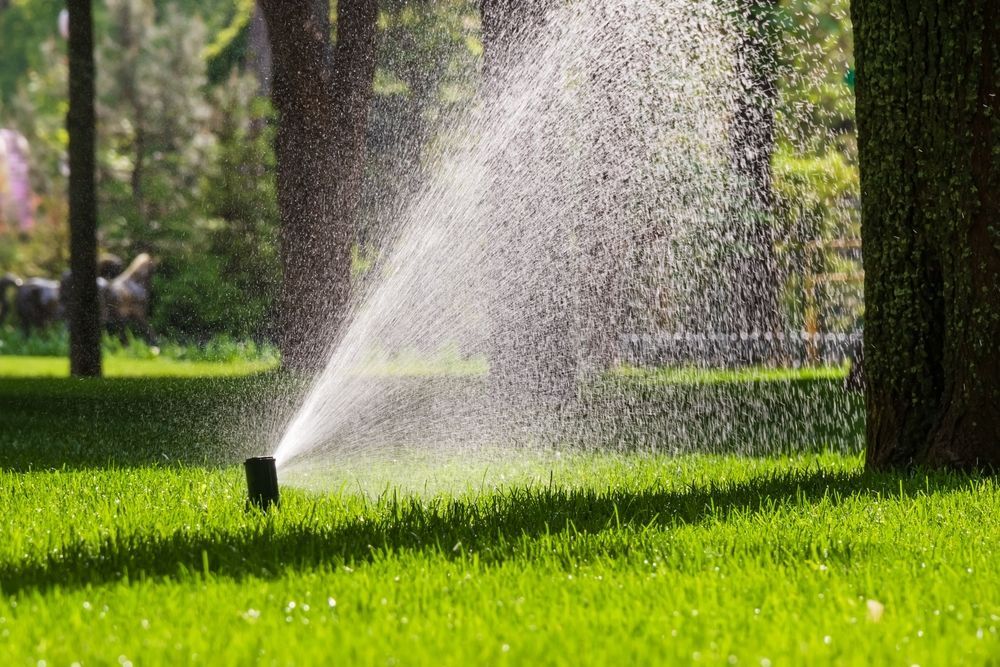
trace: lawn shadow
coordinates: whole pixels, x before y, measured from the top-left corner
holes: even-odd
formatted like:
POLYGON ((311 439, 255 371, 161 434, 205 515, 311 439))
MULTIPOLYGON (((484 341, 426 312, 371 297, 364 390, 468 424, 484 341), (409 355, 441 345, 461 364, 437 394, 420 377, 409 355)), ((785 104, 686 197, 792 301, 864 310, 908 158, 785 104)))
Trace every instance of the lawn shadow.
MULTIPOLYGON (((505 494, 478 501, 451 501, 433 505, 404 500, 394 501, 377 517, 357 516, 337 525, 322 525, 315 517, 318 512, 305 512, 300 522, 285 523, 268 516, 239 531, 176 532, 164 537, 145 534, 116 535, 101 543, 74 541, 38 562, 10 563, 0 566, 0 588, 7 595, 22 591, 97 585, 126 579, 172 579, 203 571, 206 563, 213 576, 275 578, 288 571, 361 564, 394 552, 424 552, 455 560, 475 551, 480 563, 499 563, 517 556, 526 540, 539 540, 550 534, 569 529, 585 535, 611 530, 644 530, 651 526, 676 526, 698 524, 711 517, 725 517, 735 512, 770 512, 781 503, 815 503, 825 498, 834 503, 857 497, 911 497, 930 492, 949 492, 973 487, 979 478, 962 474, 904 475, 818 471, 782 474, 735 484, 694 486, 679 490, 569 490, 557 488, 510 488, 505 494)), ((618 546, 601 545, 599 555, 615 556, 614 549, 630 549, 625 542, 618 546)))
POLYGON ((295 397, 299 388, 291 378, 271 372, 239 377, 69 379, 0 379, 0 470, 11 472, 52 469, 75 470, 187 465, 229 466, 250 455, 262 453, 249 434, 266 432, 262 425, 280 406, 280 397, 295 397))
MULTIPOLYGON (((127 468, 172 465, 218 466, 239 464, 246 456, 265 454, 273 445, 274 429, 293 409, 304 383, 281 373, 262 373, 254 376, 207 378, 125 378, 94 380, 40 379, 0 379, 0 469, 11 472, 51 469, 127 468)), ((755 456, 822 451, 856 452, 861 449, 864 429, 864 405, 859 395, 845 393, 839 381, 807 379, 783 382, 678 384, 626 381, 596 384, 582 395, 581 427, 572 429, 567 437, 589 447, 609 446, 615 450, 730 453, 755 456)), ((436 399, 430 402, 418 389, 386 393, 408 429, 431 404, 452 404, 442 398, 446 389, 455 393, 454 410, 468 410, 468 420, 480 417, 474 401, 468 401, 463 383, 450 379, 446 387, 423 387, 436 399)), ((428 438, 440 436, 428 427, 428 438)), ((461 422, 463 415, 448 415, 461 422)))

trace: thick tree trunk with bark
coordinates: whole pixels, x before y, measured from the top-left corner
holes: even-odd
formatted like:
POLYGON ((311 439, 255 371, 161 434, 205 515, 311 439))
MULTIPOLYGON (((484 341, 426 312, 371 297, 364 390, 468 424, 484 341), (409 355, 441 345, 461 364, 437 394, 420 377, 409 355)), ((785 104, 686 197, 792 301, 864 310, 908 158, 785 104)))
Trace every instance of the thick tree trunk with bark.
POLYGON ((322 363, 322 353, 337 335, 349 304, 351 289, 351 254, 363 171, 367 117, 372 93, 375 64, 377 0, 339 0, 337 16, 337 44, 332 44, 328 2, 321 0, 261 0, 260 6, 266 20, 273 59, 272 99, 278 114, 276 153, 278 164, 277 188, 281 222, 283 278, 280 303, 280 345, 285 367, 312 370, 322 363))
MULTIPOLYGON (((571 326, 573 315, 570 305, 560 300, 565 294, 564 285, 570 278, 564 246, 570 243, 570 219, 545 219, 551 232, 544 237, 525 233, 526 221, 555 206, 550 199, 558 194, 558 188, 534 189, 534 179, 550 179, 552 174, 543 174, 546 153, 562 148, 547 143, 550 137, 527 125, 511 137, 506 148, 489 158, 493 192, 485 193, 485 206, 504 234, 494 251, 503 255, 497 263, 506 275, 495 277, 497 288, 510 290, 504 295, 506 312, 496 317, 490 355, 491 393, 510 402, 512 427, 521 422, 533 429, 537 415, 564 409, 576 391, 577 350, 571 326)), ((543 46, 537 39, 546 26, 546 11, 556 4, 556 0, 480 0, 483 48, 484 95, 507 96, 526 55, 535 54, 543 46)), ((497 101, 486 99, 487 106, 497 101)))
POLYGON ((523 43, 533 30, 538 30, 543 27, 546 11, 556 4, 557 0, 480 0, 481 31, 483 46, 484 68, 488 76, 493 76, 512 54, 510 49, 515 49, 523 43))
POLYGON ((733 247, 738 252, 730 269, 733 291, 733 309, 728 315, 733 321, 727 324, 737 331, 776 332, 782 329, 779 301, 780 284, 774 247, 772 158, 775 142, 775 110, 778 99, 777 76, 777 49, 780 33, 774 14, 778 5, 777 0, 741 0, 739 22, 741 31, 736 54, 735 73, 738 79, 736 104, 730 134, 730 143, 734 170, 740 180, 735 199, 742 207, 735 214, 733 247))
POLYGON ((867 465, 873 469, 918 465, 972 468, 1000 466, 1000 150, 1000 3, 996 0, 854 0, 852 4, 857 66, 857 100, 863 217, 866 319, 864 359, 867 388, 867 465))
POLYGON ((95 170, 96 121, 95 104, 95 64, 93 50, 93 26, 90 0, 70 0, 68 4, 69 16, 69 107, 67 117, 67 127, 69 138, 69 191, 70 257, 71 276, 67 305, 70 336, 70 373, 75 376, 101 376, 101 338, 99 300, 97 285, 97 266, 95 170))

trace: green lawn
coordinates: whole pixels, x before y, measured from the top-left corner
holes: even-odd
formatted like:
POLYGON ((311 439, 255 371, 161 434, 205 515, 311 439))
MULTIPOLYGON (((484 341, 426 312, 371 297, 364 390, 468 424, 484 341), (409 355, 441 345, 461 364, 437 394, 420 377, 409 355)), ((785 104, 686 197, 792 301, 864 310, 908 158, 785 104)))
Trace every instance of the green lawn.
POLYGON ((454 495, 355 494, 348 486, 326 495, 285 488, 281 510, 269 516, 245 512, 240 453, 224 443, 227 429, 202 416, 260 400, 281 380, 266 374, 246 378, 85 380, 0 380, 0 665, 196 664, 672 664, 994 664, 1000 652, 1000 489, 992 478, 921 474, 901 476, 864 474, 858 453, 816 451, 798 456, 664 455, 581 455, 539 462, 535 470, 498 486, 480 483, 454 495))
MULTIPOLYGON (((134 359, 106 355, 104 361, 104 372, 107 377, 210 377, 247 375, 273 369, 276 363, 267 361, 207 362, 167 359, 134 359)), ((0 355, 0 378, 65 378, 69 376, 69 359, 58 357, 32 356, 8 356, 0 355)))

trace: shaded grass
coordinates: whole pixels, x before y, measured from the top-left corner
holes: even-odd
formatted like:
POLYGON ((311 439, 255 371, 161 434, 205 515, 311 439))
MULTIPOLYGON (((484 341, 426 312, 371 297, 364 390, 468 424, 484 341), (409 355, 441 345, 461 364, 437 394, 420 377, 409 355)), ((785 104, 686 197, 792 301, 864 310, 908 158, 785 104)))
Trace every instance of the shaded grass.
MULTIPOLYGON (((462 558, 464 552, 477 553, 482 564, 498 564, 533 551, 532 545, 555 530, 578 537, 571 551, 578 556, 622 558, 636 545, 633 539, 674 527, 765 514, 784 506, 859 504, 887 499, 897 502, 941 492, 976 490, 987 482, 962 476, 934 475, 906 478, 861 474, 849 460, 826 457, 805 462, 788 460, 750 467, 736 459, 697 457, 678 461, 657 457, 627 459, 598 457, 560 467, 558 484, 538 485, 487 488, 452 496, 399 496, 391 491, 374 500, 339 493, 327 498, 287 491, 283 511, 268 518, 242 513, 242 480, 223 473, 206 475, 139 470, 132 475, 176 492, 179 486, 203 496, 178 505, 159 493, 133 487, 122 471, 106 471, 103 493, 95 494, 85 483, 89 476, 60 473, 4 485, 14 493, 30 495, 61 481, 66 495, 53 501, 64 508, 52 520, 75 516, 74 505, 96 508, 94 515, 102 515, 102 500, 109 491, 115 499, 103 518, 107 526, 125 527, 121 515, 129 501, 170 513, 172 520, 158 523, 153 531, 72 533, 74 539, 18 563, 0 564, 0 589, 6 591, 102 583, 128 576, 163 578, 203 568, 207 561, 214 573, 232 577, 273 577, 288 569, 351 566, 403 553, 429 551, 444 559, 462 558), (585 468, 597 486, 572 481, 585 468), (187 515, 203 529, 193 532, 176 517, 187 515), (605 531, 620 534, 610 541, 591 539, 605 531), (662 471, 674 471, 675 479, 663 477, 662 471)), ((669 559, 683 569, 703 567, 703 555, 675 551, 669 559)), ((833 543, 823 546, 826 561, 846 561, 856 554, 833 543)), ((792 542, 781 552, 783 561, 810 557, 792 542)), ((741 553, 761 540, 746 536, 726 550, 741 553)), ((15 553, 30 544, 15 544, 15 553)))
POLYGON ((264 417, 274 395, 284 387, 292 391, 296 381, 271 372, 247 376, 76 379, 0 379, 0 433, 2 437, 0 469, 15 470, 58 468, 195 464, 200 465, 223 465, 240 462, 253 443, 245 439, 252 432, 248 419, 264 417))
POLYGON ((843 368, 799 369, 692 370, 688 369, 630 370, 609 374, 581 391, 590 426, 602 442, 633 450, 644 449, 766 455, 821 451, 859 452, 864 428, 864 403, 862 394, 844 391, 843 368))
MULTIPOLYGON (((12 357, 0 357, 0 431, 4 438, 0 467, 15 470, 77 466, 134 466, 171 463, 222 465, 237 463, 255 450, 275 396, 294 395, 304 382, 273 371, 250 373, 260 367, 252 363, 204 364, 163 360, 108 360, 109 376, 120 362, 129 371, 159 373, 159 377, 112 377, 96 380, 10 377, 12 357), (183 376, 200 368, 208 371, 205 376, 183 376)), ((802 377, 784 374, 791 379, 747 381, 744 377, 708 373, 704 382, 675 382, 669 373, 625 377, 611 376, 584 388, 582 394, 591 437, 600 445, 636 451, 739 453, 747 455, 786 454, 807 451, 860 451, 864 409, 860 395, 844 393, 839 379, 813 378, 812 371, 802 371, 802 377)), ((420 414, 421 396, 406 391, 397 393, 414 403, 395 408, 420 414)), ((22 374, 29 374, 33 364, 66 366, 64 360, 28 358, 22 374)), ((483 378, 447 378, 444 383, 453 393, 460 382, 483 382, 483 378)), ((404 374, 384 382, 424 382, 404 374)), ((433 389, 433 383, 419 385, 424 390, 433 389)))

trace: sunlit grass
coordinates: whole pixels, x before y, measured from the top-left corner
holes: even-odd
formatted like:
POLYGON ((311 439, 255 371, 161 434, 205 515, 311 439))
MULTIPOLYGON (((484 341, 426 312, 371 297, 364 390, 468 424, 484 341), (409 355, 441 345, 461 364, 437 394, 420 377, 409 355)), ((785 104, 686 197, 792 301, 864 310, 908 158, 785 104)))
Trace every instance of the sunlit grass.
POLYGON ((699 384, 722 383, 774 382, 843 379, 848 371, 848 366, 825 365, 821 366, 804 366, 799 368, 767 367, 756 367, 729 369, 720 369, 688 367, 643 368, 625 365, 609 374, 613 377, 620 377, 642 382, 663 383, 690 383, 699 384))
MULTIPOLYGON (((262 372, 276 368, 278 362, 272 360, 215 362, 187 361, 164 358, 154 359, 136 359, 112 356, 106 356, 104 360, 104 374, 108 377, 203 377, 240 376, 262 372)), ((67 358, 35 356, 0 356, 0 377, 13 378, 62 378, 69 377, 69 362, 67 358)))

